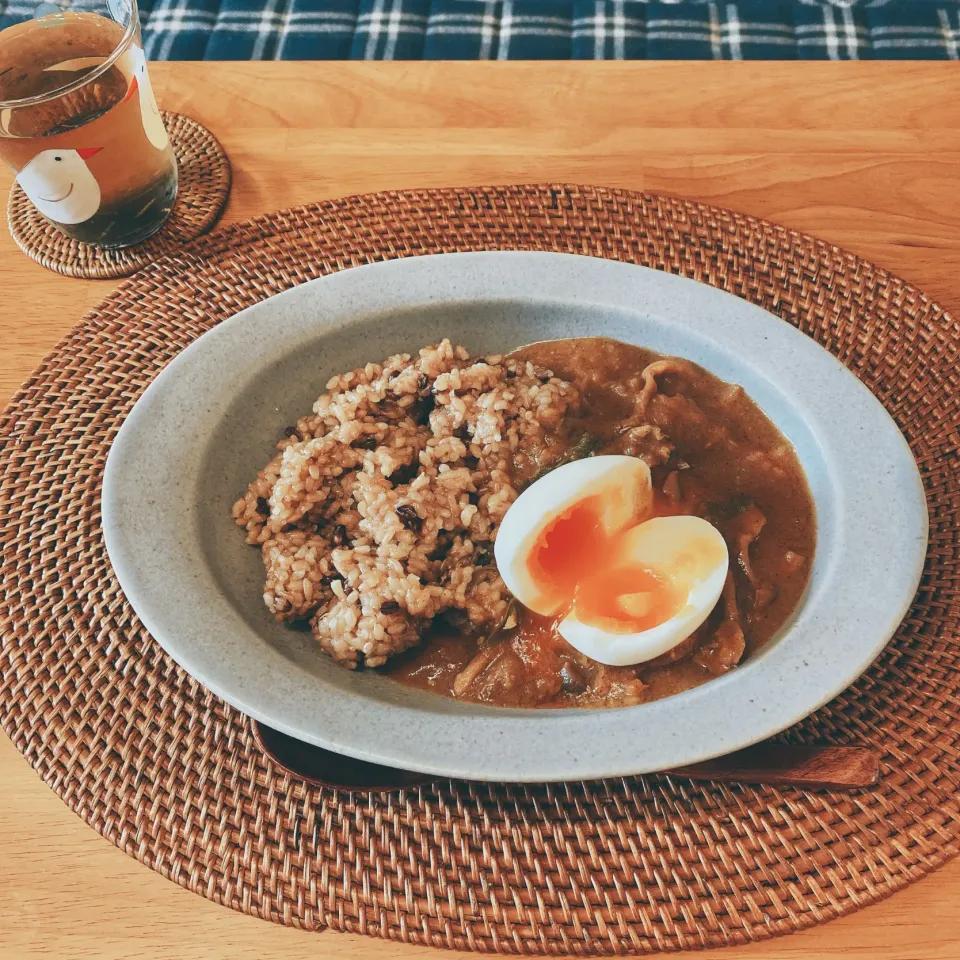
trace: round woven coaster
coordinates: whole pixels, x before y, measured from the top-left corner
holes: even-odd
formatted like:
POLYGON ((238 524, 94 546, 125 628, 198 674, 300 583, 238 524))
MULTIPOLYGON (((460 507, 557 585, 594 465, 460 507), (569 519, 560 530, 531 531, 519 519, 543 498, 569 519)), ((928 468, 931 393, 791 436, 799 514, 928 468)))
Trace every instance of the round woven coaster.
POLYGON ((205 127, 185 116, 166 111, 162 114, 178 164, 179 183, 177 200, 168 220, 158 232, 142 243, 124 249, 108 250, 66 237, 39 213, 19 186, 15 182, 8 198, 8 225, 13 239, 24 253, 48 269, 76 278, 103 279, 127 276, 160 257, 178 250, 210 229, 220 217, 228 199, 231 183, 231 170, 228 158, 216 137, 205 127))
POLYGON ((227 229, 141 271, 77 326, 23 386, 0 420, 0 628, 4 637, 0 689, 3 728, 48 784, 87 822, 129 854, 193 891, 234 908, 290 925, 353 931, 408 942, 517 953, 629 953, 738 943, 785 933, 853 911, 913 881, 960 851, 960 490, 957 467, 960 413, 960 324, 909 284, 839 249, 772 224, 686 201, 590 187, 537 186, 378 194, 283 211, 227 229), (311 787, 279 770, 257 750, 243 716, 191 680, 152 640, 129 608, 111 572, 99 528, 100 481, 108 449, 126 413, 160 369, 199 335, 243 307, 326 272, 389 257, 477 249, 557 250, 632 261, 705 281, 761 305, 825 344, 877 394, 908 437, 923 474, 931 512, 930 555, 918 598, 892 644, 852 688, 783 736, 792 741, 874 745, 883 756, 879 786, 850 794, 687 782, 659 776, 538 787, 448 782, 380 795, 357 795, 311 787))

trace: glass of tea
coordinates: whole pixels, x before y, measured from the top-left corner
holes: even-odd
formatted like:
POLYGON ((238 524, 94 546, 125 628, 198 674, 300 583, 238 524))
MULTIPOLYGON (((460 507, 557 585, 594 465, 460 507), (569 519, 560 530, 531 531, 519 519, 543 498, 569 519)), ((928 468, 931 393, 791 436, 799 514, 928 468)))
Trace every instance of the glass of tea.
POLYGON ((177 193, 177 165, 147 74, 136 0, 85 0, 80 11, 63 10, 44 2, 33 17, 0 31, 0 156, 14 169, 16 180, 41 214, 68 236, 84 242, 114 248, 138 243, 157 231, 169 216, 177 193))

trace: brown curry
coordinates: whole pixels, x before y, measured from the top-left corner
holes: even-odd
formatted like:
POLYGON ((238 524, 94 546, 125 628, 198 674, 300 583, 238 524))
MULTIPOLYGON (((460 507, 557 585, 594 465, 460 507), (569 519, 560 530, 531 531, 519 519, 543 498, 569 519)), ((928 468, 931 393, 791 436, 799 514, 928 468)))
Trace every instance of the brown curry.
MULTIPOLYGON (((395 660, 386 670, 401 683, 465 700, 510 707, 611 707, 642 703, 681 692, 728 671, 763 647, 787 621, 806 588, 815 545, 814 505, 795 450, 741 387, 726 383, 692 363, 607 339, 586 338, 549 342, 523 348, 514 355, 543 366, 576 385, 585 398, 582 407, 545 440, 540 463, 543 470, 584 456, 618 454, 640 457, 650 466, 655 487, 655 515, 695 514, 715 524, 727 542, 731 565, 723 595, 710 617, 693 635, 662 657, 631 667, 606 667, 576 652, 556 631, 555 622, 515 606, 498 631, 480 636, 458 633, 452 624, 436 624, 421 646, 395 660)), ((517 474, 529 474, 526 462, 517 474)))

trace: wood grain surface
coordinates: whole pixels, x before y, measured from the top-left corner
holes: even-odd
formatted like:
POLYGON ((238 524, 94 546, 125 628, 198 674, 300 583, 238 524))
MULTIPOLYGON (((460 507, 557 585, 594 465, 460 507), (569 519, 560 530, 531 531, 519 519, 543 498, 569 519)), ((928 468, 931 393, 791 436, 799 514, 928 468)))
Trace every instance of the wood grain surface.
MULTIPOLYGON (((952 65, 767 63, 587 64, 190 63, 151 66, 161 106, 188 114, 212 128, 232 158, 235 180, 226 222, 291 205, 357 192, 397 188, 540 181, 593 183, 684 195, 781 222, 850 249, 911 280, 954 312, 960 307, 960 71, 952 65)), ((73 958, 381 960, 441 956, 435 951, 330 933, 306 934, 231 912, 184 890, 128 858, 86 826, 47 789, 6 739, 0 737, 0 956, 8 959, 73 958)), ((960 954, 960 860, 879 905, 777 941, 697 954, 702 958, 767 960, 955 960, 960 954)), ((111 281, 80 281, 54 275, 21 256, 4 230, 0 239, 0 403, 4 402, 55 342, 116 285, 111 281)), ((1 172, 0 189, 5 197, 10 175, 1 172)))

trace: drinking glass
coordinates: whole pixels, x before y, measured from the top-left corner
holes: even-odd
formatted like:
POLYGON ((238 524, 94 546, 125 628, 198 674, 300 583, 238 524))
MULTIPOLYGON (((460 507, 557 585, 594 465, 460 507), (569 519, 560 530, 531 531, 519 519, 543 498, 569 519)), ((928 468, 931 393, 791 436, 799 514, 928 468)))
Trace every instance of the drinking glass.
POLYGON ((0 30, 0 157, 12 167, 17 181, 39 212, 68 237, 113 249, 141 242, 160 228, 171 212, 177 193, 177 163, 151 87, 142 45, 136 0, 80 0, 67 11, 44 2, 31 18, 0 30))

